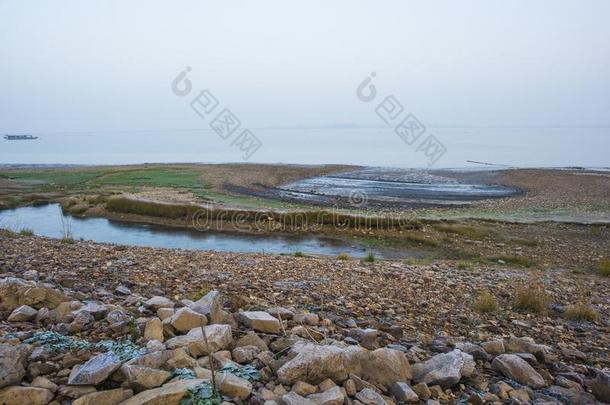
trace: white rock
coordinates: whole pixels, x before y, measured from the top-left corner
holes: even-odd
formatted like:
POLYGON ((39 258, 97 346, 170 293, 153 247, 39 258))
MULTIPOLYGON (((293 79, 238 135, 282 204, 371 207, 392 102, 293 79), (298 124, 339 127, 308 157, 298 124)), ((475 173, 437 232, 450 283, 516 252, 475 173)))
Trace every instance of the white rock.
POLYGON ((448 353, 439 354, 424 362, 412 365, 413 376, 413 380, 417 383, 425 382, 428 386, 439 385, 444 388, 448 388, 458 383, 462 377, 469 377, 474 372, 476 364, 472 356, 456 349, 448 353))

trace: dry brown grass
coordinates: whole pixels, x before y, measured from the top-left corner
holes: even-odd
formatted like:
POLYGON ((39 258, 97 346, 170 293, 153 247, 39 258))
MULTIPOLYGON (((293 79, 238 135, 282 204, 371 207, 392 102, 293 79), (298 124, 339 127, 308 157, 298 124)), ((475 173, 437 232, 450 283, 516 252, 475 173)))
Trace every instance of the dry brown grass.
POLYGON ((542 313, 546 312, 550 297, 541 282, 531 282, 518 287, 516 290, 513 305, 514 309, 532 313, 542 313))
POLYGON ((564 315, 568 320, 582 321, 595 322, 599 320, 600 316, 598 312, 593 308, 589 305, 585 304, 576 304, 568 307, 564 315))
POLYGON ((489 292, 484 292, 479 295, 476 301, 472 305, 472 307, 475 311, 483 313, 489 313, 496 312, 499 308, 497 300, 495 296, 489 292))

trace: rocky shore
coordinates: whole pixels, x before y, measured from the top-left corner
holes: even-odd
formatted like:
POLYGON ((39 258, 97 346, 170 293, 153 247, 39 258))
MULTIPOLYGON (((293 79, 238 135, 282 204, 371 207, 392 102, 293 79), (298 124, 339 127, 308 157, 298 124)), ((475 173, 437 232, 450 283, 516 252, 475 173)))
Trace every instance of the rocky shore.
POLYGON ((590 404, 610 402, 610 279, 591 274, 579 274, 559 269, 542 272, 504 267, 461 269, 452 261, 416 266, 397 261, 366 263, 355 260, 184 251, 117 246, 82 242, 67 243, 43 238, 2 235, 0 239, 0 404, 170 404, 361 405, 416 403, 471 404, 590 404), (515 309, 514 300, 519 291, 534 285, 548 298, 539 314, 515 309), (585 302, 597 314, 589 320, 574 320, 566 316, 572 306, 585 302), (481 311, 474 304, 485 293, 493 297, 497 309, 481 311))

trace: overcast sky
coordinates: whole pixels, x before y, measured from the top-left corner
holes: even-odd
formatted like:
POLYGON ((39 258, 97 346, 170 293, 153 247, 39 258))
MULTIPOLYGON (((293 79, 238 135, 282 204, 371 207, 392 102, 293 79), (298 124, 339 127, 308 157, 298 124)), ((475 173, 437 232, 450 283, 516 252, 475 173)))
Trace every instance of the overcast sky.
POLYGON ((610 0, 353 1, 150 1, 46 1, 0 0, 0 133, 27 133, 194 128, 191 110, 169 90, 172 79, 187 66, 193 67, 190 76, 195 89, 207 88, 251 128, 340 125, 383 125, 370 106, 356 98, 356 87, 370 72, 376 72, 375 84, 381 95, 393 94, 410 111, 429 126, 610 126, 610 0))

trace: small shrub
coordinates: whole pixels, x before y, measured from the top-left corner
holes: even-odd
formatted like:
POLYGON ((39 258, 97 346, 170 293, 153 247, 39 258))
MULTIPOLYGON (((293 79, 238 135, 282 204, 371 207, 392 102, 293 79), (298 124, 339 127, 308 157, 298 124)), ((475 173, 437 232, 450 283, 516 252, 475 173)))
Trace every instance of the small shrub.
POLYGON ((490 313, 494 312, 498 310, 498 304, 497 300, 495 296, 488 292, 482 292, 479 296, 475 302, 473 303, 472 307, 475 311, 483 313, 490 313))
POLYGON ((351 260, 351 256, 349 254, 345 253, 340 253, 337 257, 338 260, 351 260))
POLYGON ((594 322, 598 321, 600 317, 598 312, 590 306, 585 304, 579 304, 575 305, 572 305, 567 308, 565 313, 565 317, 570 320, 594 322))
POLYGON ((550 298, 541 283, 532 283, 523 285, 517 288, 515 292, 515 296, 513 305, 514 309, 527 312, 536 313, 545 313, 550 298))
POLYGON ((456 268, 459 270, 471 270, 473 267, 471 263, 463 261, 461 261, 457 263, 456 268))
POLYGON ((294 257, 305 257, 305 254, 299 251, 298 251, 294 253, 294 257))
POLYGON ((60 239, 61 244, 62 243, 67 244, 74 244, 75 242, 75 240, 70 236, 65 236, 60 239))
POLYGON ((601 276, 609 277, 610 275, 610 259, 604 259, 600 261, 600 262, 597 269, 598 274, 603 275, 601 276))
POLYGON ((34 235, 34 231, 30 228, 24 228, 20 230, 19 234, 22 236, 32 236, 34 235))
POLYGON ((375 256, 373 252, 369 252, 365 258, 363 260, 364 262, 371 263, 375 262, 375 256))

